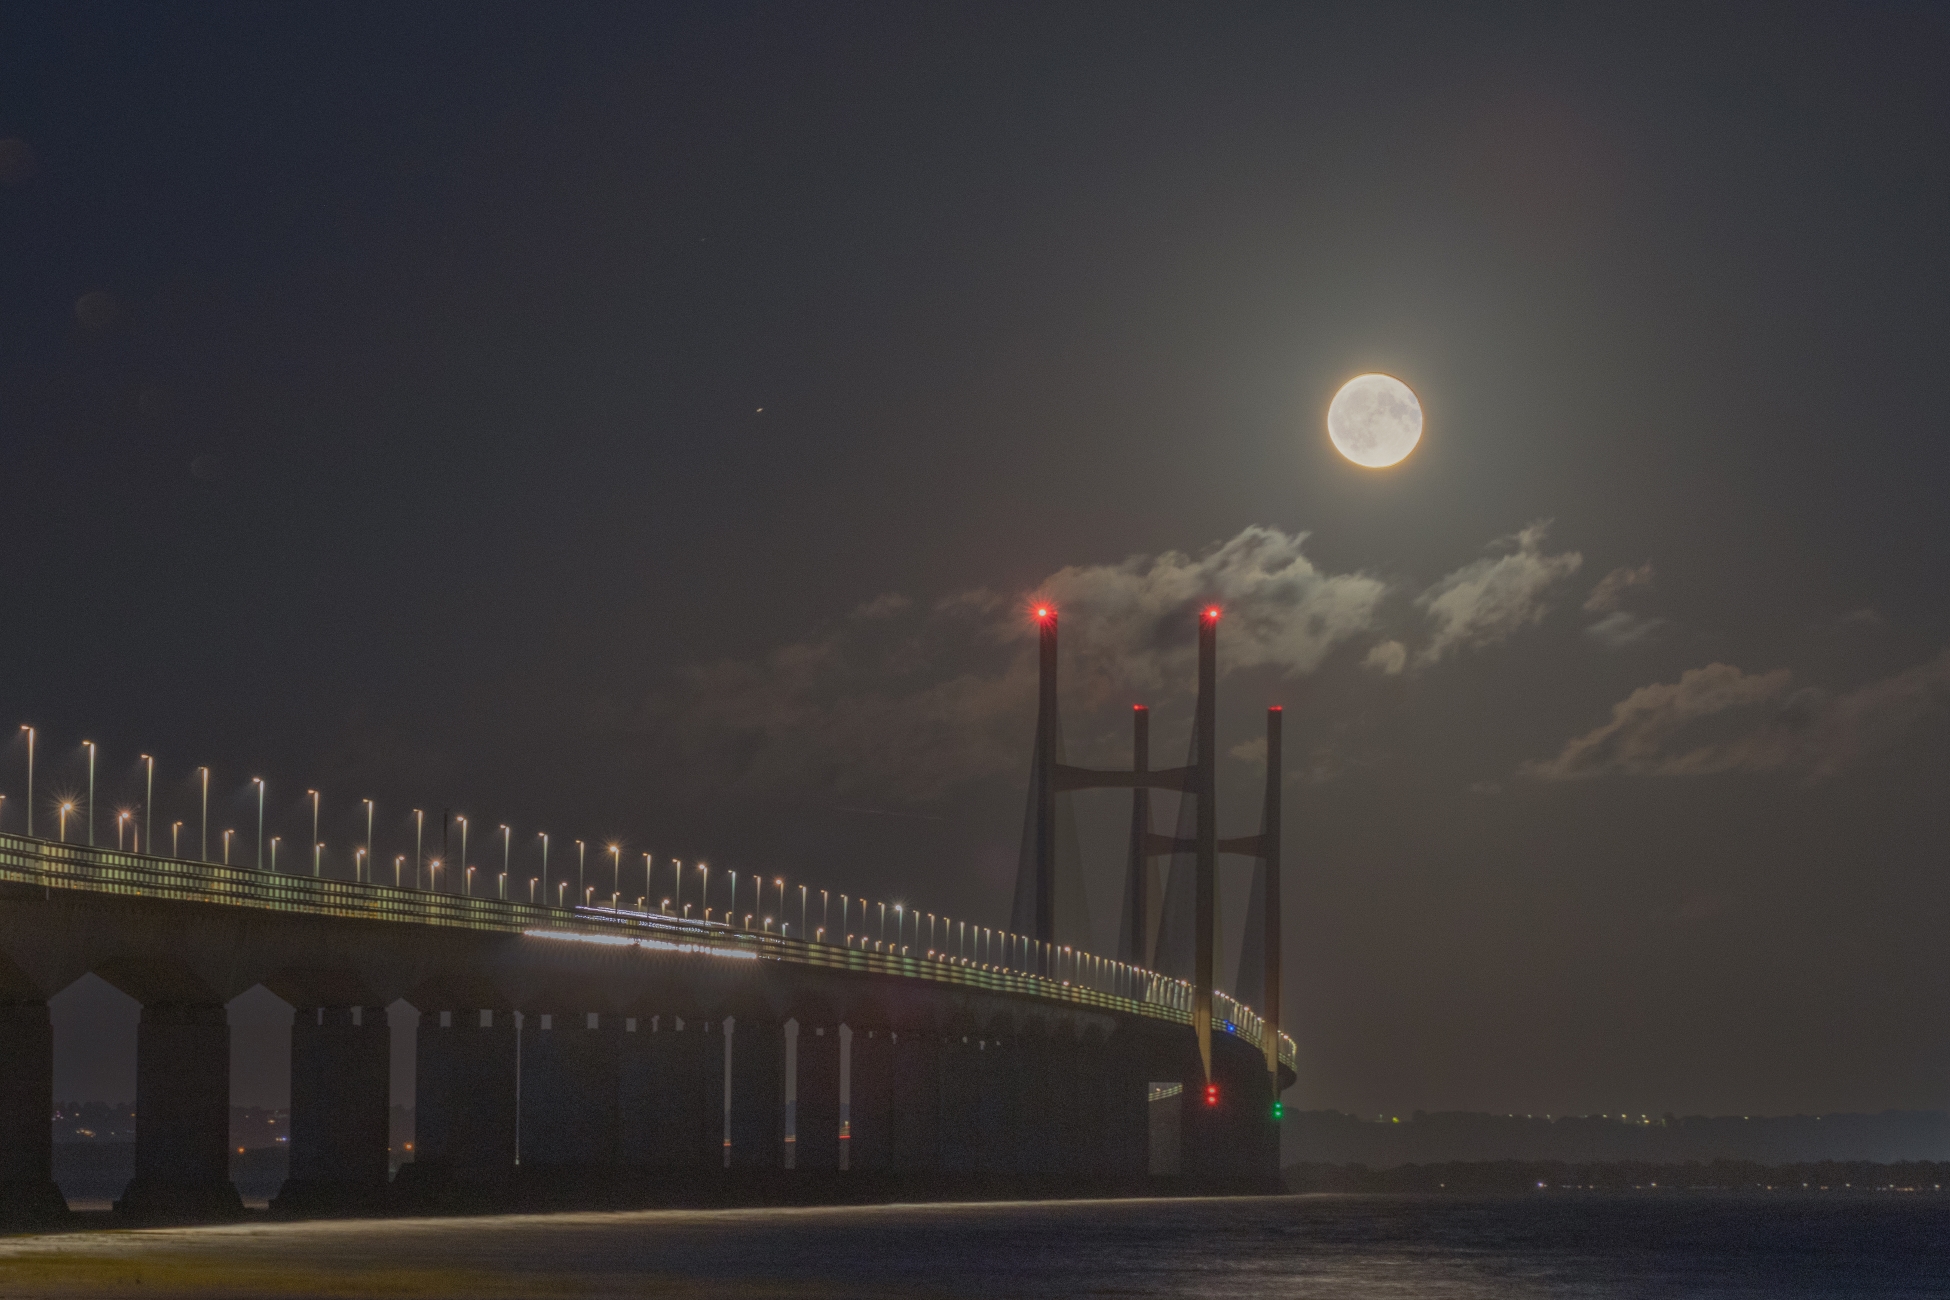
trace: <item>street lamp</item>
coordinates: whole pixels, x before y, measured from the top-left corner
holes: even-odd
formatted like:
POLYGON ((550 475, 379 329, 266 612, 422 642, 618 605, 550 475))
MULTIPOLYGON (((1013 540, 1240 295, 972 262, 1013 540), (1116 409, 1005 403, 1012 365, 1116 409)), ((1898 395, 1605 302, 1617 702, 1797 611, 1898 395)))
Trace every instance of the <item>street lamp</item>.
POLYGON ((265 839, 264 835, 265 823, 265 804, 266 784, 263 778, 252 778, 258 790, 258 822, 256 864, 258 870, 263 870, 265 865, 264 858, 265 839))
POLYGON ((575 843, 578 850, 578 876, 577 881, 579 898, 585 889, 586 865, 586 843, 580 839, 576 839, 575 843))
POLYGON ((92 848, 95 843, 94 825, 95 793, 95 775, 97 747, 93 741, 84 741, 83 745, 89 750, 88 771, 87 829, 87 843, 92 848))
POLYGON ((233 829, 227 828, 222 832, 222 861, 225 866, 229 865, 230 859, 230 843, 234 833, 233 829))
POLYGON ((314 876, 319 877, 322 873, 322 853, 323 845, 319 838, 320 806, 320 792, 314 788, 306 791, 313 803, 313 817, 312 840, 314 844, 314 876))
POLYGON ((728 871, 730 887, 730 906, 727 910, 727 923, 736 929, 736 921, 735 910, 737 906, 736 870, 728 871))
POLYGON ((807 927, 807 922, 809 887, 802 884, 801 888, 802 898, 802 916, 801 939, 803 942, 807 927))
POLYGON ((511 828, 503 823, 499 828, 503 834, 504 840, 504 863, 501 875, 504 884, 502 895, 505 899, 505 881, 511 869, 511 828))
POLYGON ((66 821, 69 814, 73 812, 74 808, 72 801, 63 801, 59 806, 59 841, 65 844, 66 832, 66 821))
POLYGON ((424 811, 416 808, 412 810, 415 820, 415 889, 422 889, 423 848, 424 811))
POLYGON ((277 869, 276 863, 277 857, 277 849, 280 842, 280 837, 274 836, 269 839, 270 855, 270 869, 274 874, 277 869))
POLYGON ((466 896, 471 899, 472 895, 472 880, 475 870, 474 866, 466 866, 464 873, 464 887, 466 896))
POLYGON ((127 824, 132 816, 128 810, 118 810, 116 818, 117 840, 117 848, 119 852, 124 850, 124 843, 127 824))
POLYGON ((468 818, 463 815, 457 815, 456 820, 460 823, 461 835, 460 860, 464 871, 464 885, 468 896, 471 897, 471 874, 472 870, 467 861, 467 848, 469 828, 468 818))
POLYGON ((400 854, 395 857, 395 885, 396 889, 401 887, 405 855, 400 854))
POLYGON ((620 845, 612 842, 607 848, 612 857, 613 869, 613 906, 615 906, 615 900, 620 898, 620 845))
POLYGON ((154 758, 145 754, 140 756, 146 767, 146 787, 144 809, 145 821, 142 843, 148 846, 148 852, 153 855, 155 851, 153 835, 153 802, 154 758))
POLYGON ((547 833, 543 832, 538 834, 542 844, 541 879, 544 885, 547 883, 549 847, 549 837, 547 833))
POLYGON ((364 847, 355 848, 355 882, 365 882, 365 866, 367 859, 367 851, 364 847))
POLYGON ((33 824, 34 802, 33 793, 35 761, 36 729, 29 724, 21 724, 20 729, 27 733, 28 743, 27 808, 26 814, 27 824, 26 833, 29 839, 33 837, 33 824))
POLYGON ((179 820, 172 823, 172 850, 171 855, 172 859, 180 859, 180 831, 184 823, 179 820))
POLYGON ((367 798, 363 800, 366 807, 367 817, 366 853, 369 862, 371 858, 375 805, 373 799, 367 798))
POLYGON ((210 771, 206 766, 198 769, 201 776, 200 860, 208 863, 208 811, 210 771))

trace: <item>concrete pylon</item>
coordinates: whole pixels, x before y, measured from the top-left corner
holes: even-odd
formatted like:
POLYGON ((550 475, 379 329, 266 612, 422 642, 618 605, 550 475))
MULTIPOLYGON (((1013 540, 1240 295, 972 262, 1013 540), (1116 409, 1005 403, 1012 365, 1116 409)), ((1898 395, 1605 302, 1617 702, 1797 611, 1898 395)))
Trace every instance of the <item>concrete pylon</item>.
POLYGON ((69 1214, 66 1202, 51 1176, 52 1056, 52 1027, 45 1001, 0 1001, 0 1225, 12 1227, 37 1226, 60 1221, 69 1214))
POLYGON ((386 1010, 379 1007, 299 1007, 293 1019, 289 1175, 272 1204, 274 1210, 291 1213, 346 1212, 377 1209, 385 1202, 389 1173, 390 1035, 386 1010))
POLYGON ((137 1032, 137 1129, 134 1176, 115 1206, 119 1213, 138 1219, 218 1218, 242 1215, 242 1202, 229 1174, 229 1107, 230 1039, 226 1010, 222 1004, 154 1002, 143 1005, 137 1032))

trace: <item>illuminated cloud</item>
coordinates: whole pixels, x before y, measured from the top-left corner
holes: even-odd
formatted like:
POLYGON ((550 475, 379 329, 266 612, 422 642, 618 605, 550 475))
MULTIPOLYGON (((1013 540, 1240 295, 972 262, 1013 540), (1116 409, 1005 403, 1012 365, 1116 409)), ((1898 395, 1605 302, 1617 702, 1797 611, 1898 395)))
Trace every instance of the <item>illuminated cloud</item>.
POLYGON ((1440 580, 1416 598, 1415 605, 1425 613, 1432 629, 1430 642, 1416 654, 1417 666, 1429 666, 1460 650, 1499 644, 1524 627, 1540 622, 1548 606, 1546 598, 1553 587, 1579 570, 1583 557, 1575 551, 1549 555, 1542 550, 1550 522, 1540 521, 1493 545, 1502 553, 1473 561, 1440 580))
POLYGON ((1583 605, 1584 612, 1596 614, 1607 614, 1621 609, 1628 592, 1635 588, 1650 588, 1654 578, 1654 566, 1648 561, 1636 567, 1619 567, 1606 574, 1594 587, 1583 605))
POLYGON ((1893 744, 1950 698, 1950 650, 1928 662, 1838 696, 1813 688, 1796 688, 1788 669, 1749 675, 1733 665, 1714 664, 1684 672, 1676 683, 1643 686, 1613 707, 1611 721, 1567 743, 1555 757, 1523 764, 1520 774, 1538 780, 1566 780, 1611 775, 1681 777, 1740 772, 1795 771, 1812 780, 1830 776, 1873 751, 1893 744))
POLYGON ((1541 618, 1548 589, 1577 569, 1577 554, 1545 555, 1541 524, 1498 542, 1501 553, 1476 560, 1442 579, 1414 602, 1414 621, 1434 630, 1428 646, 1417 653, 1410 638, 1387 635, 1386 623, 1408 613, 1391 583, 1368 573, 1328 573, 1305 555, 1306 535, 1255 525, 1197 554, 1175 551, 1060 569, 1025 594, 974 588, 925 603, 890 593, 859 606, 824 630, 758 658, 698 665, 652 699, 630 728, 658 741, 644 750, 669 781, 703 794, 790 788, 824 795, 926 801, 968 781, 1021 774, 1033 725, 1037 669, 1030 601, 1047 602, 1059 611, 1064 640, 1063 697, 1074 743, 1115 732, 1135 699, 1166 709, 1189 707, 1195 672, 1194 618, 1207 603, 1222 606, 1219 672, 1262 671, 1288 677, 1311 675, 1337 650, 1379 637, 1360 663, 1388 677, 1466 646, 1490 646, 1541 618))

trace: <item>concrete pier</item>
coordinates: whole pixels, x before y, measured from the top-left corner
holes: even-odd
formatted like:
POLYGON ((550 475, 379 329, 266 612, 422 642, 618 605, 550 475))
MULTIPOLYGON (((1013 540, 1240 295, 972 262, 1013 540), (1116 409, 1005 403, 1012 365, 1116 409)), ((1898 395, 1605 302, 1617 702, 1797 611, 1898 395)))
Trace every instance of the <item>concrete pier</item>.
POLYGON ((0 1226, 31 1226, 60 1221, 67 1215, 67 1205, 52 1177, 52 1029, 46 1002, 37 1000, 0 1001, 0 1226))
POLYGON ((840 1085, 841 1043, 840 1028, 837 1024, 811 1025, 800 1024, 797 1039, 797 1067, 794 1144, 796 1169, 834 1171, 840 1168, 840 1085))
POLYGON ((749 1015, 729 1018, 726 1023, 730 1044, 730 1089, 728 1165, 743 1170, 776 1169, 783 1165, 783 1114, 784 1040, 783 1025, 775 1020, 749 1015))
POLYGON ((289 1176, 271 1206, 280 1212, 298 1214, 371 1211, 384 1206, 389 1176, 390 1035, 386 1010, 373 1006, 299 1007, 293 1020, 289 1176))
POLYGON ((486 1203, 505 1196, 514 1172, 517 1146, 517 1033, 512 1009, 475 1007, 422 1011, 417 1036, 415 1161, 402 1169, 394 1185, 414 1198, 427 1198, 432 1202, 486 1203))
POLYGON ((138 1025, 135 1175, 114 1208, 129 1217, 148 1220, 218 1218, 242 1214, 241 1199, 229 1177, 229 1102, 230 1034, 224 1005, 164 1002, 144 1004, 138 1025))

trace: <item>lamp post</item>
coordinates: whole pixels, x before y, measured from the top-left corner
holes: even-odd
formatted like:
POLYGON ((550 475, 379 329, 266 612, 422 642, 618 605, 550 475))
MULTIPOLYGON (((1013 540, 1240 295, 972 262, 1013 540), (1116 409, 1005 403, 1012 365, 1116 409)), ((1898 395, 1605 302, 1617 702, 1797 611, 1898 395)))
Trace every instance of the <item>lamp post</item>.
POLYGON ((615 907, 620 896, 620 844, 612 843, 608 847, 613 863, 613 891, 612 906, 615 907))
POLYGON ((364 882, 367 857, 367 851, 364 847, 355 848, 355 882, 364 882))
POLYGON ((128 810, 119 810, 116 817, 117 843, 118 852, 124 851, 124 845, 126 830, 131 814, 128 810))
POLYGON ((29 838, 33 838, 34 797, 33 793, 35 761, 36 729, 29 724, 21 724, 21 730, 27 733, 28 747, 26 833, 29 838))
POLYGON ((68 816, 74 809, 73 801, 63 801, 59 806, 59 842, 65 843, 66 833, 66 821, 68 816))
POLYGON ((396 889, 401 887, 405 855, 400 854, 395 857, 395 885, 396 889))
POLYGON ((374 800, 367 798, 363 800, 367 813, 367 831, 365 848, 368 862, 371 862, 375 808, 374 800))
POLYGON ((575 843, 578 850, 578 875, 577 879, 578 891, 578 897, 582 898, 586 885, 586 843, 580 839, 576 839, 575 843))
POLYGON ((87 843, 92 848, 95 843, 95 775, 97 747, 93 741, 84 741, 83 745, 89 750, 88 771, 88 793, 86 817, 87 833, 87 843))
POLYGON ((280 842, 280 837, 272 836, 269 841, 270 853, 270 869, 274 874, 277 870, 276 862, 277 860, 277 849, 280 842))
POLYGON ((314 845, 314 876, 319 877, 322 873, 322 843, 319 838, 320 806, 320 792, 314 788, 306 791, 313 803, 313 814, 312 841, 314 845))
POLYGON ((467 850, 469 827, 468 818, 462 815, 457 815, 456 819, 460 825, 461 835, 460 862, 463 869, 464 885, 467 896, 471 897, 471 877, 472 869, 467 860, 468 855, 467 850))
POLYGON ((645 905, 654 892, 652 881, 653 858, 651 853, 645 851, 644 855, 645 869, 645 905))
POLYGON ((230 859, 230 846, 233 833, 233 829, 227 827, 222 833, 222 859, 223 865, 229 865, 230 859))
POLYGON ((145 754, 140 756, 146 767, 146 784, 144 808, 144 822, 143 843, 148 846, 148 852, 153 855, 155 851, 153 833, 153 806, 154 758, 145 754))
POLYGON ((201 778, 200 860, 208 863, 208 811, 210 770, 206 767, 199 768, 201 778))
POLYGON ((736 919, 737 897, 736 881, 737 873, 734 869, 728 872, 730 888, 730 905, 727 910, 727 922, 732 928, 736 928, 736 919))
POLYGON ((265 839, 265 805, 266 783, 263 778, 253 778, 253 783, 257 786, 258 800, 258 823, 256 853, 256 868, 262 872, 265 865, 264 857, 265 839))
POLYGON ((511 869, 511 827, 502 823, 499 827, 503 835, 504 841, 504 860, 503 869, 501 874, 503 882, 502 895, 505 899, 505 881, 511 869))
POLYGON ((807 931, 809 887, 802 884, 801 888, 802 898, 802 915, 801 940, 803 941, 807 931))
POLYGON ((180 831, 184 823, 179 820, 172 823, 172 859, 180 859, 180 831))
POLYGON ((415 851, 414 855, 415 871, 415 889, 422 888, 424 811, 416 808, 412 810, 415 820, 415 851))
POLYGON ((471 899, 472 895, 471 889, 472 889, 471 883, 475 868, 471 866, 466 866, 464 872, 464 889, 465 895, 471 899))
POLYGON ((541 879, 545 889, 548 875, 549 838, 547 832, 538 833, 542 846, 541 879))
POLYGON ((822 889, 822 923, 819 932, 823 942, 823 934, 830 925, 829 898, 829 890, 822 889))
POLYGON ((701 875, 702 884, 700 906, 705 907, 705 917, 708 922, 708 881, 709 871, 708 864, 700 861, 698 865, 701 875))

